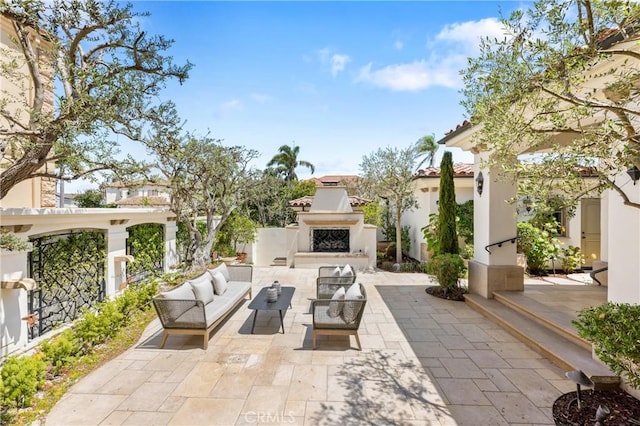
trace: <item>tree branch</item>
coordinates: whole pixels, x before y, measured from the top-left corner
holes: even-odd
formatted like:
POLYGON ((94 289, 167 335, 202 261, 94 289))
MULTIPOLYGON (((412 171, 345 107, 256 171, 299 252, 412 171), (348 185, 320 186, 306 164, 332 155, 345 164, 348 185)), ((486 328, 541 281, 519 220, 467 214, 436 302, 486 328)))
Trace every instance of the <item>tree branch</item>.
MULTIPOLYGON (((17 21, 13 21, 13 26, 20 42, 20 45, 26 60, 26 62, 34 88, 33 112, 41 113, 43 108, 44 100, 44 86, 41 79, 41 74, 38 63, 37 57, 33 49, 28 33, 25 29, 22 24, 17 21)), ((34 127, 36 118, 35 114, 30 114, 29 126, 34 127)))

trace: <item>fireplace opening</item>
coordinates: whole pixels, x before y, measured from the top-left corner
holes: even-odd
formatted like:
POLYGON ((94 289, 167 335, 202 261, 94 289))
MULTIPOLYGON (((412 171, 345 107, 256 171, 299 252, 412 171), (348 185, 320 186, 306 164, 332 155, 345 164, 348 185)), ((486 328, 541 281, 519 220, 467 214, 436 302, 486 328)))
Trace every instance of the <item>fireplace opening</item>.
POLYGON ((312 252, 349 252, 349 229, 313 229, 312 234, 312 252))

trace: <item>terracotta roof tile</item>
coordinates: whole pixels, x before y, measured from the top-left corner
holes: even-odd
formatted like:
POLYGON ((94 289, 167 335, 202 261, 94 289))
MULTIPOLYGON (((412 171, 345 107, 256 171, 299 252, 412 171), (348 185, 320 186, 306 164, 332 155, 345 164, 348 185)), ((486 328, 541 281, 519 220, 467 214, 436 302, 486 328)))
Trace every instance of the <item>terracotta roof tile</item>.
MULTIPOLYGON (((300 198, 289 201, 289 207, 309 207, 313 204, 314 196, 305 196, 300 198)), ((352 207, 361 207, 372 201, 362 197, 350 195, 348 196, 350 203, 352 207)))
MULTIPOLYGON (((457 163, 453 165, 454 177, 473 177, 473 164, 465 163, 457 163)), ((416 177, 440 177, 440 167, 431 167, 427 168, 418 170, 416 177)))

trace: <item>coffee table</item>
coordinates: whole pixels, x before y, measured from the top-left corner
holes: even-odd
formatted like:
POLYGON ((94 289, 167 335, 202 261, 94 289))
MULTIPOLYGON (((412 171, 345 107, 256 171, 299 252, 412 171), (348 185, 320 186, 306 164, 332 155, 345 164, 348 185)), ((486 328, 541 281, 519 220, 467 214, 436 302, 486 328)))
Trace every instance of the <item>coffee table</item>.
POLYGON ((292 297, 295 291, 295 287, 287 286, 281 286, 281 293, 275 302, 267 302, 267 289, 270 287, 265 287, 261 289, 248 306, 248 308, 254 310, 254 315, 251 332, 253 334, 258 311, 271 311, 275 310, 279 311, 281 325, 283 334, 285 333, 284 329, 283 318, 291 304, 292 297))

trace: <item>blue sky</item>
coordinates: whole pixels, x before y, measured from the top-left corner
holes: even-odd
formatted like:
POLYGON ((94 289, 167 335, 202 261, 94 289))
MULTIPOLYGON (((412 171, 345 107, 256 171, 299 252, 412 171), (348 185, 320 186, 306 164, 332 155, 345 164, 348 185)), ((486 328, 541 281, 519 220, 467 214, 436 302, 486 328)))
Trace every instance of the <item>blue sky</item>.
MULTIPOLYGON (((163 95, 175 102, 187 128, 201 134, 209 133, 229 145, 242 145, 258 150, 262 155, 253 165, 262 169, 281 145, 294 143, 300 146, 300 158, 316 165, 315 177, 330 174, 357 174, 362 157, 386 146, 407 147, 424 135, 433 134, 437 140, 465 118, 459 93, 462 83, 458 71, 465 66, 467 57, 476 55, 480 36, 502 36, 498 17, 530 3, 475 1, 349 2, 300 2, 136 1, 133 9, 152 13, 140 20, 143 30, 175 39, 175 43, 169 53, 179 64, 189 59, 195 66, 183 86, 171 83, 163 95)), ((472 162, 472 155, 454 150, 454 161, 472 162)), ((309 171, 300 168, 300 178, 310 177, 309 171)))

